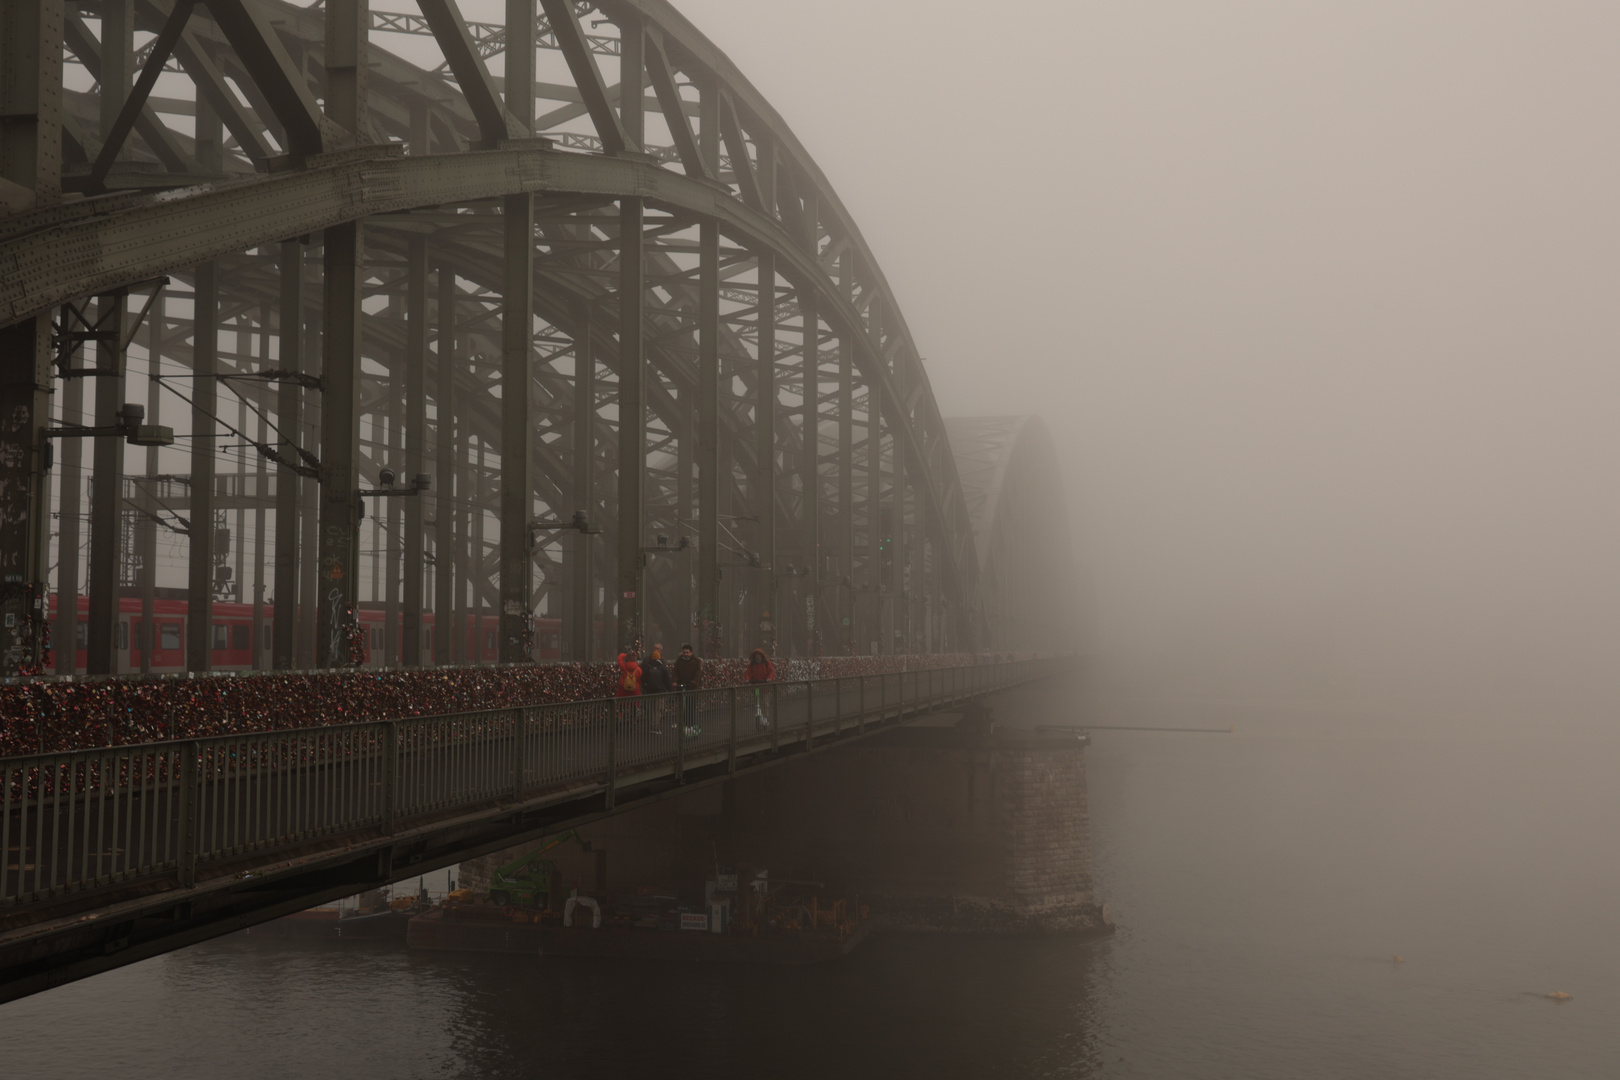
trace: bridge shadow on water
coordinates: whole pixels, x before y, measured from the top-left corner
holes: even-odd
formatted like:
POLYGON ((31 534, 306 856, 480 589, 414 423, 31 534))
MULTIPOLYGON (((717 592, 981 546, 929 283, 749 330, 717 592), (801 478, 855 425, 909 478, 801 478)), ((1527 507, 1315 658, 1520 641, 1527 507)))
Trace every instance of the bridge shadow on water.
POLYGON ((13 1074, 88 1077, 232 1076, 239 1080, 309 1076, 524 1078, 691 1077, 807 1078, 936 1076, 1087 1077, 1102 1071, 1095 1003, 1110 944, 1062 938, 982 939, 879 935, 839 962, 802 969, 417 953, 369 942, 316 946, 256 941, 238 934, 0 1008, 13 1074), (65 1031, 96 1032, 94 1040, 64 1053, 65 1031))

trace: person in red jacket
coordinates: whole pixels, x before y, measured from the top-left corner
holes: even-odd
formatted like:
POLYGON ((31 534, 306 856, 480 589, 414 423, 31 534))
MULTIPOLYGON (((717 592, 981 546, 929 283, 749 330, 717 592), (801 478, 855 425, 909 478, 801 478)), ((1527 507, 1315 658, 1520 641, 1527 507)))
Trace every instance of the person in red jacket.
POLYGON ((774 679, 774 667, 764 651, 757 648, 751 652, 746 673, 747 682, 755 688, 756 704, 755 724, 757 730, 763 731, 769 728, 770 722, 763 708, 762 685, 774 679))

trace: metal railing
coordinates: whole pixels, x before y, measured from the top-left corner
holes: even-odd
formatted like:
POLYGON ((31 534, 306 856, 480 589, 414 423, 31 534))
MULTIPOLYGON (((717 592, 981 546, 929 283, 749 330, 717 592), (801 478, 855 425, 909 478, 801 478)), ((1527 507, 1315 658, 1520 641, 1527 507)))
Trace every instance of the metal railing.
POLYGON ((68 893, 145 878, 171 876, 187 887, 214 863, 240 864, 254 852, 383 835, 459 811, 604 794, 611 809, 621 786, 725 762, 734 771, 739 758, 856 729, 1051 674, 1064 660, 1030 660, 798 682, 778 682, 632 698, 591 700, 267 733, 234 735, 0 759, 0 907, 33 903, 68 893))

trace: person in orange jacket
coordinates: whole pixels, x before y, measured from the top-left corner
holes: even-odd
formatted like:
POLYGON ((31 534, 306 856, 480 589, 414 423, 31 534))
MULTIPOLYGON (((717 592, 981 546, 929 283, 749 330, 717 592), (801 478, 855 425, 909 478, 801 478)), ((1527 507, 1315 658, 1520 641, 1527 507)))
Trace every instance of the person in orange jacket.
POLYGON ((747 682, 755 688, 756 704, 755 724, 757 730, 763 731, 769 728, 770 722, 763 709, 762 685, 774 680, 774 667, 764 651, 756 647, 751 653, 746 673, 747 682))
POLYGON ((615 693, 615 697, 632 697, 641 695, 642 669, 638 662, 639 656, 634 649, 618 655, 617 662, 619 677, 615 693))

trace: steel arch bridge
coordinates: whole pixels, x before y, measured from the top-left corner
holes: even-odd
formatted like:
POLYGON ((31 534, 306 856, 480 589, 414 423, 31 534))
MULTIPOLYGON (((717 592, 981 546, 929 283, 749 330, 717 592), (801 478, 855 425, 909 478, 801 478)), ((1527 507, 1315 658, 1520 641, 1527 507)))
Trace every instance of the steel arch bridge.
POLYGON ((93 674, 152 668, 165 646, 152 635, 154 602, 169 593, 187 598, 182 667, 204 672, 220 662, 214 604, 251 605, 251 667, 328 668, 379 657, 407 665, 598 657, 646 636, 731 655, 760 643, 797 654, 1023 649, 1039 644, 1074 603, 1065 565, 1034 590, 1025 570, 1069 553, 1044 429, 995 421, 944 422, 895 297, 855 222, 788 125, 721 51, 663 0, 508 0, 503 23, 468 22, 454 0, 419 0, 419 11, 373 11, 364 0, 298 6, 273 0, 7 0, 0 42, 0 550, 7 672, 38 670, 54 617, 57 672, 76 671, 77 596, 89 596, 82 666, 93 674), (118 616, 125 597, 138 597, 144 649, 118 616), (376 654, 357 630, 363 611, 382 611, 376 654), (536 613, 556 628, 552 652, 536 636, 536 613), (1053 523, 1063 542, 1033 536, 1053 523))

